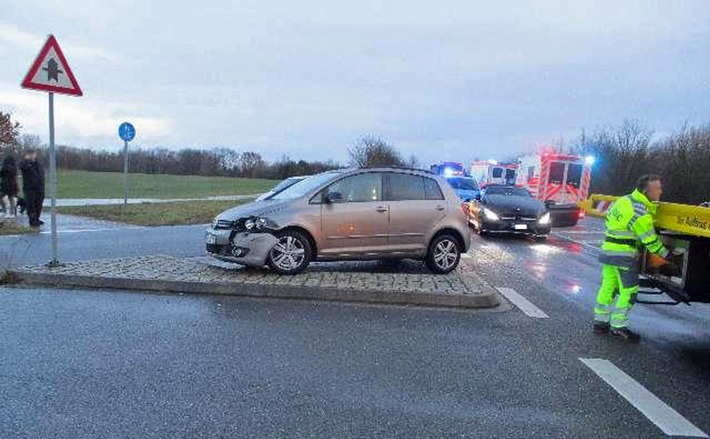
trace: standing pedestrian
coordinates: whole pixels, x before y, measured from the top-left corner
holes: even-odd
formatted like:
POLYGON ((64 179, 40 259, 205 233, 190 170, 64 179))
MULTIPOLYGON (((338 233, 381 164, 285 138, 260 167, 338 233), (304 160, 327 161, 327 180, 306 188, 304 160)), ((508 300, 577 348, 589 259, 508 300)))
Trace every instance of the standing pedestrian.
POLYGON ((45 193, 45 183, 44 170, 38 161, 36 151, 30 151, 25 154, 24 160, 21 162, 20 167, 23 179, 23 189, 29 223, 30 227, 38 227, 45 223, 40 220, 45 193))
POLYGON ((671 254, 661 241, 654 228, 654 220, 657 210, 656 202, 660 200, 662 193, 662 185, 660 177, 656 175, 644 175, 638 181, 636 189, 629 195, 619 198, 609 209, 606 218, 606 235, 598 261, 603 262, 602 281, 594 310, 595 319, 593 329, 598 334, 610 333, 615 337, 627 341, 636 342, 640 341, 640 336, 628 329, 628 317, 639 289, 639 275, 640 267, 639 252, 642 246, 649 252, 657 255, 667 260, 671 254), (612 310, 612 301, 618 292, 618 297, 612 310))
POLYGON ((17 164, 14 156, 8 153, 5 157, 0 168, 0 202, 2 203, 6 218, 15 218, 17 214, 17 199, 19 191, 18 182, 17 178, 18 174, 17 164))

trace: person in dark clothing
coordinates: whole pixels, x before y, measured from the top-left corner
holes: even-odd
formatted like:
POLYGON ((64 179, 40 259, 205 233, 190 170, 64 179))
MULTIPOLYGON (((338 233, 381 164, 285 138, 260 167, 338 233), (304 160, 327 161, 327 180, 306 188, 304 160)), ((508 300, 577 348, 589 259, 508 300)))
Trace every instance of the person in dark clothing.
POLYGON ((15 218, 17 214, 17 203, 19 190, 17 178, 18 172, 16 161, 13 155, 8 154, 4 159, 0 168, 0 199, 6 218, 15 218))
POLYGON ((44 223, 40 219, 45 193, 45 185, 44 170, 41 165, 37 160, 37 155, 35 151, 29 151, 25 156, 20 165, 20 169, 23 177, 23 189, 27 213, 31 227, 38 227, 44 223))

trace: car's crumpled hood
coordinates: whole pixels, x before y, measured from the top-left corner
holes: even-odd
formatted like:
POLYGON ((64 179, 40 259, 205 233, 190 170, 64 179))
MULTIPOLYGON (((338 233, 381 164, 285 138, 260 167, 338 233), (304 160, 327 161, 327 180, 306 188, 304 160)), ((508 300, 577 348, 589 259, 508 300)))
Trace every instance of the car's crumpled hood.
POLYGON ((234 221, 243 218, 262 216, 268 216, 268 215, 285 209, 294 200, 281 200, 277 201, 267 200, 257 201, 238 206, 220 213, 217 217, 218 220, 234 221))
POLYGON ((516 213, 516 209, 520 209, 520 214, 535 216, 541 214, 545 211, 544 203, 534 198, 518 196, 498 195, 486 195, 484 207, 485 206, 498 213, 516 213))

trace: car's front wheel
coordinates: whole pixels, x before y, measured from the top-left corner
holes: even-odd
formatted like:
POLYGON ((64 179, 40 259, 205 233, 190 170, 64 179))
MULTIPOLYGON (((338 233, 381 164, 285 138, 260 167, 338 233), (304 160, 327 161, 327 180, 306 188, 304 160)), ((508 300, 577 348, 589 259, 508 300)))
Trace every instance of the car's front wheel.
POLYGON ((308 266, 312 258, 312 247, 309 240, 303 233, 293 230, 288 230, 277 235, 278 243, 273 247, 268 256, 267 261, 270 268, 277 273, 291 275, 300 273, 308 266))
POLYGON ((434 239, 430 244, 426 259, 426 264, 429 269, 436 273, 443 274, 451 272, 458 266, 461 255, 460 245, 457 239, 450 235, 441 235, 434 239))

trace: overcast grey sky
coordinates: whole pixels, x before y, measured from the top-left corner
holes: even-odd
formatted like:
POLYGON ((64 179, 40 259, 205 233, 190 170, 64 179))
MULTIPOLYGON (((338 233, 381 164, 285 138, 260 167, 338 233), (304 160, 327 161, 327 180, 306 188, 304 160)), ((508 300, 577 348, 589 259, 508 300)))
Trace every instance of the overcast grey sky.
POLYGON ((260 152, 270 161, 288 153, 293 158, 346 160, 346 148, 362 135, 376 134, 427 163, 437 160, 471 161, 475 157, 500 158, 559 139, 574 140, 581 129, 619 123, 625 118, 636 119, 660 134, 676 130, 684 123, 710 123, 710 1, 425 1, 404 0, 343 2, 333 1, 206 0, 201 2, 170 1, 0 0, 0 109, 12 111, 28 132, 47 138, 47 106, 45 93, 23 90, 18 86, 49 32, 57 37, 86 95, 82 98, 59 97, 56 101, 58 143, 95 148, 120 148, 116 130, 122 120, 133 121, 139 133, 134 146, 200 147, 225 146, 260 152))

